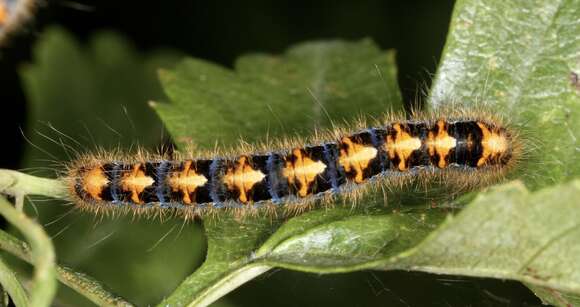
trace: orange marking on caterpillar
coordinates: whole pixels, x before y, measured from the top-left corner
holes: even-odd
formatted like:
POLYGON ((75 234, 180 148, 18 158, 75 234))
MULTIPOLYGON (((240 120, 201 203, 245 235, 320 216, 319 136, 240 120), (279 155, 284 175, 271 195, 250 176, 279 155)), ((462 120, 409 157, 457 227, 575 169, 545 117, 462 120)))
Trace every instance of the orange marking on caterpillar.
POLYGON ((8 10, 5 4, 4 3, 0 1, 0 26, 4 25, 8 20, 9 15, 8 10))
POLYGON ((482 139, 481 144, 483 148, 483 152, 481 158, 478 160, 477 165, 478 167, 482 166, 487 163, 491 159, 497 159, 501 158, 503 154, 507 153, 509 146, 509 142, 505 135, 489 129, 485 124, 478 122, 476 123, 480 128, 483 136, 482 139))
POLYGON ((353 143, 351 139, 347 137, 343 137, 341 141, 348 148, 340 150, 339 164, 348 172, 354 170, 356 174, 354 180, 357 183, 362 183, 364 179, 363 178, 363 173, 365 169, 369 166, 371 160, 377 156, 378 150, 374 147, 353 143))
POLYGON ((446 161, 447 156, 451 150, 457 146, 457 143, 456 139, 450 136, 445 126, 445 121, 439 119, 436 124, 437 130, 435 133, 433 131, 429 131, 428 139, 427 144, 428 146, 429 156, 433 157, 436 153, 439 157, 439 160, 437 166, 440 168, 445 168, 447 164, 446 161))
POLYGON ((237 162, 235 168, 229 168, 226 173, 223 180, 224 182, 230 190, 235 189, 239 190, 239 201, 243 203, 248 203, 247 193, 252 189, 252 187, 256 184, 262 181, 266 176, 265 174, 258 170, 254 170, 248 162, 248 158, 245 156, 241 156, 237 162))
POLYGON ((421 140, 416 137, 412 137, 409 133, 405 132, 400 124, 396 122, 393 126, 396 132, 395 136, 388 135, 385 146, 390 159, 394 159, 396 155, 399 159, 398 169, 401 171, 407 170, 408 168, 406 164, 407 159, 411 156, 412 152, 420 148, 421 146, 421 140))
POLYGON ((105 175, 103 170, 100 166, 92 169, 84 174, 83 179, 83 189, 92 197, 97 200, 101 200, 101 193, 103 189, 109 182, 109 181, 105 175))
POLYGON ((285 167, 282 171, 283 176, 288 179, 289 184, 298 184, 299 188, 298 192, 299 196, 304 197, 308 195, 308 188, 318 175, 322 173, 326 169, 326 165, 320 161, 315 161, 302 155, 302 150, 298 148, 295 148, 292 153, 296 160, 293 162, 287 160, 285 163, 285 167))
POLYGON ((196 189, 206 184, 208 180, 205 176, 197 174, 194 168, 192 168, 193 162, 192 160, 187 160, 184 164, 183 168, 181 172, 176 172, 171 174, 169 180, 169 185, 174 192, 180 191, 182 194, 182 199, 185 204, 191 204, 192 202, 190 194, 195 192, 196 189))
POLYGON ((131 191, 131 199, 134 203, 139 204, 143 203, 139 196, 147 187, 151 186, 155 182, 153 178, 145 175, 144 171, 142 169, 142 163, 138 163, 133 166, 132 171, 124 174, 121 180, 121 189, 125 191, 131 191))

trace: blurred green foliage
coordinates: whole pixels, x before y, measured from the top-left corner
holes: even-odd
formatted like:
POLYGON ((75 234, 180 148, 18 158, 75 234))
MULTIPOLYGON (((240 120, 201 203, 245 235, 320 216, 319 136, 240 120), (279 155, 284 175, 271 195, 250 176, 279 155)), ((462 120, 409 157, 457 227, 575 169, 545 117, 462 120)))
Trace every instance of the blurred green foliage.
MULTIPOLYGON (((45 174, 44 166, 62 171, 62 163, 79 153, 102 148, 110 149, 143 146, 152 149, 165 140, 161 122, 146 103, 148 99, 164 97, 157 80, 156 70, 160 67, 168 67, 180 57, 176 52, 161 51, 146 55, 139 54, 126 40, 111 32, 98 33, 86 46, 82 46, 66 31, 60 28, 52 28, 43 34, 36 48, 34 62, 23 68, 21 73, 30 106, 29 123, 26 135, 33 145, 28 148, 25 165, 35 174, 45 174)), ((162 223, 157 219, 134 218, 130 216, 111 218, 78 213, 56 201, 37 200, 29 213, 38 218, 53 239, 59 262, 88 273, 137 305, 144 305, 159 301, 203 260, 204 246, 200 229, 197 224, 180 220, 168 220, 162 223), (184 252, 183 246, 196 246, 184 252)), ((59 289, 68 294, 57 299, 75 305, 86 305, 86 301, 64 287, 59 289)))

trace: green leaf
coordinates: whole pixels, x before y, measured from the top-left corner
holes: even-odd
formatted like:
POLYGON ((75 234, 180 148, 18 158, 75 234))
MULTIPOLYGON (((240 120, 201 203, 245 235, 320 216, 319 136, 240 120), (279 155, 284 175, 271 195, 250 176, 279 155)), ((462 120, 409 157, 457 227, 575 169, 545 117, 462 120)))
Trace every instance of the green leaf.
POLYGON ((216 143, 229 146, 240 138, 247 142, 265 141, 267 136, 274 138, 295 133, 310 134, 314 127, 330 127, 330 120, 339 123, 356 120, 361 114, 377 116, 388 110, 402 110, 401 97, 397 86, 393 52, 381 52, 369 39, 355 43, 336 41, 301 44, 291 48, 281 56, 275 56, 258 54, 243 56, 236 62, 234 71, 197 59, 187 58, 173 71, 161 70, 160 79, 171 103, 153 103, 154 108, 158 113, 175 141, 184 149, 192 143, 203 148, 213 148, 216 143))
POLYGON ((443 220, 445 213, 428 210, 419 210, 403 213, 385 212, 385 210, 375 210, 375 212, 360 212, 356 214, 351 210, 339 208, 328 211, 313 211, 291 220, 285 224, 257 251, 256 256, 270 265, 306 271, 319 272, 341 272, 352 271, 365 266, 377 260, 393 256, 417 244, 443 220))
MULTIPOLYGON (((331 127, 332 121, 355 120, 362 114, 379 115, 387 110, 402 111, 402 104, 396 81, 396 72, 393 53, 380 51, 369 39, 354 43, 339 41, 305 43, 291 48, 283 56, 253 55, 241 57, 237 62, 233 71, 196 59, 186 59, 172 71, 162 71, 159 76, 172 103, 154 103, 153 106, 163 120, 173 138, 183 149, 193 142, 199 147, 210 148, 218 142, 223 146, 232 146, 240 136, 246 141, 266 140, 266 135, 275 138, 294 133, 307 134, 315 127, 331 127)), ((207 305, 247 280, 268 270, 271 266, 255 261, 259 254, 253 254, 276 228, 279 222, 271 217, 264 216, 239 218, 225 214, 205 222, 208 239, 208 256, 201 268, 185 280, 177 290, 160 305, 207 305)), ((283 228, 282 233, 297 231, 292 225, 309 225, 308 219, 313 218, 314 223, 321 223, 337 213, 349 225, 348 217, 354 213, 347 210, 328 212, 329 216, 312 217, 311 213, 295 218, 283 228)), ((273 242, 282 235, 272 237, 260 250, 262 254, 278 246, 282 256, 282 247, 273 242)), ((377 252, 368 245, 364 252, 377 252)), ((344 250, 344 260, 353 251, 344 250)), ((350 222, 359 226, 361 221, 355 219, 350 222)), ((377 220, 378 226, 390 222, 377 220)))
POLYGON ((555 306, 576 306, 580 305, 580 295, 567 293, 563 293, 553 289, 536 286, 528 284, 528 286, 538 297, 542 299, 543 303, 555 306))
POLYGON ((543 298, 556 305, 569 305, 580 297, 580 243, 577 239, 580 235, 580 210, 577 199, 580 194, 580 179, 570 183, 544 189, 531 193, 518 181, 495 188, 490 192, 479 194, 458 216, 450 217, 433 232, 434 228, 445 216, 436 210, 427 213, 348 216, 342 219, 335 219, 341 214, 336 212, 330 213, 331 218, 320 223, 318 215, 328 215, 320 211, 311 212, 286 223, 257 253, 257 263, 264 261, 270 265, 315 272, 339 272, 366 269, 396 269, 417 270, 436 273, 518 280, 530 285, 537 292, 545 292, 550 296, 543 298))
POLYGON ((33 50, 34 62, 23 67, 20 73, 30 109, 26 134, 35 148, 27 150, 27 166, 46 166, 45 159, 52 156, 60 157, 64 160, 74 159, 75 150, 80 152, 102 148, 111 149, 121 145, 127 147, 132 145, 151 146, 159 143, 162 139, 163 130, 162 124, 146 104, 147 99, 164 97, 155 76, 155 69, 171 65, 176 61, 178 55, 170 52, 159 52, 146 57, 138 54, 129 43, 116 34, 109 32, 96 33, 87 46, 82 46, 64 29, 54 27, 47 30, 33 50), (58 124, 54 127, 58 132, 51 128, 51 123, 58 124))
MULTIPOLYGON (((151 149, 164 141, 164 131, 160 120, 146 102, 150 99, 163 99, 164 95, 157 79, 157 68, 172 67, 179 55, 170 51, 158 51, 141 54, 124 38, 112 32, 97 32, 85 43, 80 43, 68 32, 61 28, 51 27, 42 34, 33 48, 33 60, 20 71, 28 103, 28 121, 25 134, 33 145, 27 148, 24 166, 32 169, 36 175, 51 166, 56 172, 64 170, 62 162, 75 158, 76 152, 93 152, 96 148, 119 149, 126 152, 138 145, 151 149), (46 160, 56 160, 56 167, 46 160), (58 131, 51 129, 47 122, 58 131)), ((59 261, 90 275, 139 306, 153 304, 177 286, 203 259, 204 250, 201 229, 197 224, 175 219, 161 223, 159 219, 136 218, 132 216, 114 218, 81 213, 63 205, 63 201, 49 203, 44 199, 26 207, 30 216, 38 216, 39 221, 53 240, 59 261), (171 266, 167 266, 167 259, 171 259, 171 266)), ((83 307, 91 302, 71 291, 58 293, 58 300, 64 304, 83 307)))
MULTIPOLYGON (((481 194, 468 206, 456 216, 449 218, 421 244, 394 259, 388 259, 376 267, 387 269, 408 269, 439 273, 519 280, 563 299, 580 297, 580 211, 578 200, 580 193, 580 179, 569 183, 547 188, 531 193, 518 181, 495 188, 490 192, 481 194)), ((556 305, 570 305, 561 301, 556 305)))
POLYGON ((396 269, 417 270, 436 273, 518 280, 550 295, 548 301, 558 305, 569 305, 580 297, 580 243, 577 239, 580 235, 580 210, 577 199, 580 194, 580 179, 569 183, 544 189, 531 193, 518 181, 494 188, 490 192, 479 194, 458 216, 450 217, 435 230, 431 231, 445 216, 440 212, 370 215, 341 214, 343 210, 337 209, 331 212, 317 211, 308 213, 289 221, 256 252, 254 263, 264 262, 270 265, 314 272, 340 272, 364 269, 396 269))
POLYGON ((580 4, 577 0, 535 1, 520 0, 516 1, 501 1, 461 0, 456 3, 444 53, 434 81, 430 99, 431 104, 436 107, 456 101, 470 105, 487 105, 499 114, 505 114, 507 119, 522 130, 522 136, 528 143, 525 159, 531 162, 523 165, 525 181, 535 187, 541 187, 551 183, 558 182, 580 175, 580 157, 578 153, 580 134, 580 87, 577 77, 580 71, 580 4))
MULTIPOLYGON (((435 108, 456 100, 468 105, 487 105, 506 117, 513 125, 521 130, 521 136, 526 144, 524 159, 519 172, 529 187, 535 189, 576 177, 580 174, 579 136, 580 126, 580 87, 577 77, 580 71, 580 7, 577 0, 540 1, 493 1, 463 0, 456 3, 447 42, 431 93, 430 102, 435 108)), ((532 290, 544 300, 557 305, 566 305, 562 302, 574 300, 559 292, 565 289, 547 290, 533 286, 532 290)), ((551 208, 545 208, 547 216, 553 212, 551 208)), ((547 203, 559 202, 560 198, 554 198, 547 203)))

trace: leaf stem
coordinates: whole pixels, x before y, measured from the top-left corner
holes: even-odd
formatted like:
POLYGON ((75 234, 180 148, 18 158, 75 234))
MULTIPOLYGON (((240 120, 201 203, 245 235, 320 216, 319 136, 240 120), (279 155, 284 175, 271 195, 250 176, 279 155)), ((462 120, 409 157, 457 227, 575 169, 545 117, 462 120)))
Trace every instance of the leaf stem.
POLYGON ((40 195, 63 199, 67 199, 67 191, 66 186, 62 180, 38 177, 22 173, 17 171, 5 169, 0 169, 0 193, 7 194, 18 198, 27 195, 40 195))
MULTIPOLYGON (((102 306, 131 306, 133 305, 120 297, 104 289, 102 285, 91 277, 83 273, 75 272, 69 268, 57 265, 56 270, 58 280, 64 284, 90 300, 97 305, 102 306)), ((4 250, 31 264, 30 248, 26 243, 1 230, 0 231, 0 249, 4 250)))
POLYGON ((158 305, 159 307, 164 306, 176 306, 205 307, 216 301, 241 285, 271 269, 273 267, 262 264, 246 264, 238 267, 222 263, 212 263, 203 265, 184 281, 172 295, 158 305), (199 290, 200 283, 202 286, 209 285, 209 286, 199 290))
POLYGON ((0 283, 2 286, 8 293, 14 303, 18 307, 25 306, 29 306, 28 298, 26 292, 23 288, 14 271, 10 269, 8 265, 0 257, 0 283))
POLYGON ((224 277, 215 283, 205 291, 201 293, 199 297, 192 301, 189 306, 196 306, 203 307, 207 306, 248 281, 262 274, 271 269, 271 267, 267 265, 259 265, 256 264, 252 265, 246 265, 224 277))
POLYGON ((55 255, 51 241, 42 228, 38 224, 31 220, 22 212, 14 208, 4 197, 0 197, 0 214, 5 217, 7 221, 22 232, 26 239, 30 242, 31 248, 31 257, 32 261, 35 265, 35 270, 32 287, 30 293, 30 306, 49 306, 51 303, 56 293, 57 285, 55 281, 56 274, 55 263, 55 255))

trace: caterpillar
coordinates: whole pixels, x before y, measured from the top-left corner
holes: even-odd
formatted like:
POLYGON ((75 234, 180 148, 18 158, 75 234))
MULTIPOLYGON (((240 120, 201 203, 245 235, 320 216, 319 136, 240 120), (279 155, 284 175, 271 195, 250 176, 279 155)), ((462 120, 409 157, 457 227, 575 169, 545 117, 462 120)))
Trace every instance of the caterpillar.
POLYGON ((315 200, 350 194, 370 186, 400 184, 418 177, 426 181, 436 178, 461 189, 497 181, 510 171, 521 157, 521 144, 516 133, 494 115, 472 115, 467 111, 460 111, 450 116, 439 115, 419 116, 403 120, 392 118, 368 127, 362 124, 356 129, 336 129, 308 142, 282 142, 277 146, 226 154, 212 154, 173 159, 155 155, 119 156, 112 154, 87 155, 72 163, 65 178, 71 195, 80 208, 91 211, 132 210, 139 212, 172 210, 185 217, 196 217, 210 210, 229 209, 248 209, 288 207, 305 208, 315 200))
POLYGON ((23 25, 32 15, 36 5, 36 1, 32 0, 0 0, 0 46, 3 43, 5 38, 9 36, 13 32, 23 25))
POLYGON ((8 16, 8 11, 6 5, 2 2, 0 2, 0 26, 2 26, 7 22, 8 16))

